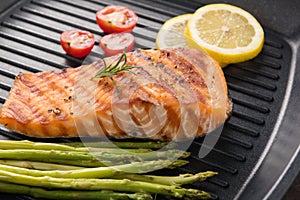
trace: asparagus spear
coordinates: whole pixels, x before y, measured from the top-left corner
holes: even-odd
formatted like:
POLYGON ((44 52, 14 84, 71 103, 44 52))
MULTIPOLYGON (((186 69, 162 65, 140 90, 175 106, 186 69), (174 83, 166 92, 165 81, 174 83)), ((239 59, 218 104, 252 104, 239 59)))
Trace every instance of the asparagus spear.
POLYGON ((214 175, 218 174, 217 172, 208 171, 195 174, 182 174, 178 176, 159 176, 149 175, 129 174, 124 174, 116 175, 110 178, 119 179, 127 179, 135 181, 141 181, 146 182, 157 183, 167 185, 178 185, 189 184, 193 183, 197 181, 203 181, 210 177, 214 176, 214 175))
MULTIPOLYGON (((28 160, 33 161, 44 161, 53 163, 54 161, 60 161, 56 163, 63 164, 67 164, 68 160, 84 161, 88 161, 99 165, 98 160, 104 165, 108 165, 118 163, 128 163, 138 161, 148 160, 167 159, 172 159, 174 160, 180 157, 187 158, 191 153, 179 150, 157 151, 149 152, 145 153, 131 154, 130 153, 126 154, 114 154, 102 152, 93 152, 93 154, 88 153, 84 152, 64 151, 50 150, 51 151, 43 150, 17 149, 12 150, 0 150, 0 159, 28 160)), ((77 166, 79 164, 74 164, 77 166)))
MULTIPOLYGON (((122 149, 125 151, 121 151, 117 149, 104 147, 105 148, 100 148, 84 147, 82 146, 77 148, 75 147, 62 144, 48 143, 36 142, 32 142, 27 140, 17 141, 4 140, 0 140, 0 149, 27 149, 34 150, 32 149, 39 150, 50 150, 67 151, 71 151, 88 152, 93 151, 91 152, 96 152, 117 153, 126 153, 126 151, 136 153, 143 153, 151 151, 151 149, 145 149, 147 148, 139 149, 134 149, 130 148, 128 149, 122 149)), ((110 146, 108 145, 103 145, 106 146, 110 146)))
MULTIPOLYGON (((167 145, 168 143, 169 142, 164 142, 156 141, 158 142, 153 141, 143 142, 125 142, 127 141, 119 142, 111 142, 113 143, 108 142, 104 142, 98 141, 100 142, 87 142, 84 144, 89 147, 104 148, 116 148, 116 147, 128 149, 152 149, 160 149, 167 145)), ((84 145, 82 142, 71 142, 69 143, 62 143, 62 144, 74 147, 83 147, 84 145)), ((178 145, 175 143, 170 143, 169 146, 170 148, 174 148, 178 145)))
POLYGON ((33 161, 38 161, 48 163, 60 164, 65 165, 81 167, 101 167, 119 165, 124 164, 123 162, 117 161, 100 161, 96 159, 92 160, 73 160, 55 159, 41 158, 39 159, 28 159, 26 160, 33 161))
MULTIPOLYGON (((38 142, 34 142, 26 140, 17 141, 5 140, 0 140, 0 149, 15 149, 16 147, 20 149, 32 149, 47 150, 49 149, 65 151, 75 151, 77 146, 78 147, 84 147, 84 144, 81 142, 59 143, 61 144, 52 143, 38 142)), ((121 142, 103 142, 99 141, 101 142, 88 142, 86 143, 88 147, 105 148, 116 148, 114 147, 133 149, 159 149, 163 147, 169 143, 165 142, 151 142, 125 142, 127 141, 121 142)), ((173 148, 177 146, 174 142, 169 145, 173 148)))
MULTIPOLYGON (((158 160, 156 161, 151 161, 139 162, 111 167, 86 168, 82 169, 70 170, 61 170, 43 171, 23 168, 11 166, 4 165, 0 164, 0 170, 26 175, 37 176, 47 176, 61 178, 105 178, 110 177, 115 175, 124 174, 125 172, 138 173, 145 173, 151 171, 158 170, 170 165, 175 164, 170 161, 166 160, 158 160)), ((176 165, 181 165, 187 161, 178 162, 177 160, 176 165)))
POLYGON ((102 190, 103 191, 86 191, 64 190, 48 190, 41 188, 15 184, 0 182, 0 192, 16 194, 28 195, 37 198, 49 199, 64 200, 78 200, 82 199, 87 200, 113 200, 111 199, 118 200, 130 199, 135 200, 151 200, 152 196, 149 194, 138 193, 128 194, 102 190))
POLYGON ((201 199, 209 199, 211 198, 210 194, 204 191, 194 189, 190 189, 182 188, 178 186, 171 186, 154 183, 143 182, 139 181, 133 181, 126 179, 121 180, 115 179, 83 179, 61 178, 54 178, 46 176, 42 177, 37 177, 19 174, 0 170, 0 181, 26 185, 30 186, 50 188, 64 189, 87 190, 110 190, 124 192, 142 192, 154 194, 159 194, 168 196, 172 196, 178 198, 201 199))
POLYGON ((97 158, 94 156, 88 153, 82 152, 66 151, 50 150, 41 150, 21 149, 16 149, 12 150, 0 150, 0 159, 6 159, 25 160, 40 161, 40 160, 44 161, 45 159, 72 160, 91 160, 112 161, 116 162, 133 161, 139 161, 139 157, 132 155, 127 155, 125 154, 119 155, 107 153, 97 152, 97 158))
MULTIPOLYGON (((71 166, 52 164, 48 163, 34 162, 24 161, 4 160, 0 160, 0 169, 8 171, 17 173, 30 175, 35 176, 41 176, 45 175, 54 177, 58 177, 65 178, 63 177, 75 178, 89 178, 87 177, 97 178, 97 176, 93 176, 94 172, 101 173, 99 172, 107 173, 105 167, 95 168, 84 168, 71 166), (41 169, 46 171, 27 170, 22 168, 33 169, 41 169), (90 172, 92 173, 87 176, 86 174, 90 172), (71 173, 71 175, 66 174, 64 173, 71 173), (14 167, 8 167, 12 165, 14 167), (52 169, 54 171, 48 171, 52 169)), ((189 184, 198 181, 203 181, 207 178, 213 176, 217 174, 217 172, 208 171, 195 174, 182 174, 178 176, 160 176, 146 175, 130 174, 126 173, 112 176, 111 178, 116 179, 128 179, 138 181, 157 183, 168 185, 176 185, 189 184)), ((136 166, 138 168, 142 168, 146 165, 148 165, 152 163, 156 166, 153 167, 158 168, 160 162, 154 161, 149 161, 145 163, 135 163, 113 167, 113 169, 108 167, 107 166, 108 170, 122 170, 122 168, 126 170, 126 167, 129 167, 129 170, 134 170, 136 166)), ((183 160, 179 160, 169 165, 175 168, 181 166, 187 162, 183 160)))
MULTIPOLYGON (((155 151, 143 153, 132 153, 132 154, 129 152, 126 154, 129 156, 131 155, 131 160, 137 161, 150 160, 164 159, 175 160, 179 158, 186 158, 190 156, 190 152, 187 152, 179 150, 169 150, 165 151, 155 151)), ((96 156, 98 159, 98 155, 99 155, 100 159, 103 153, 101 152, 93 152, 92 155, 96 156)), ((124 154, 119 154, 122 155, 124 154)))
MULTIPOLYGON (((124 164, 122 163, 107 163, 107 166, 102 163, 96 160, 96 162, 92 161, 88 161, 77 160, 79 161, 73 160, 43 160, 47 162, 44 162, 25 161, 19 160, 0 160, 0 164, 1 164, 18 167, 30 169, 45 170, 69 170, 82 169, 85 167, 100 167, 115 166, 124 164), (60 164, 52 164, 55 163, 63 163, 66 165, 60 164)), ((187 164, 188 162, 189 161, 177 159, 179 160, 177 160, 172 162, 171 165, 165 167, 171 169, 177 168, 187 164)))
POLYGON ((74 151, 84 152, 88 152, 99 153, 99 152, 115 154, 120 154, 137 153, 143 153, 152 152, 152 149, 127 149, 109 148, 103 148, 85 147, 79 147, 74 149, 76 150, 74 151))
POLYGON ((164 159, 174 160, 180 158, 186 158, 190 156, 190 152, 187 152, 179 150, 168 150, 166 151, 156 151, 144 153, 136 154, 137 156, 143 160, 149 160, 162 159, 166 158, 164 159))
POLYGON ((18 167, 30 169, 43 170, 68 170, 83 169, 83 167, 74 166, 68 165, 57 164, 40 162, 29 161, 11 160, 0 160, 0 164, 5 165, 13 166, 18 167))
MULTIPOLYGON (((116 161, 112 160, 108 161, 101 161, 101 163, 98 159, 82 160, 83 159, 77 160, 75 159, 71 160, 63 159, 49 158, 46 156, 35 157, 33 156, 27 156, 27 160, 24 156, 24 158, 20 157, 19 160, 5 160, 6 163, 9 162, 8 166, 9 165, 18 166, 23 165, 20 167, 30 168, 34 168, 44 170, 53 170, 53 167, 59 167, 56 169, 60 169, 62 170, 66 169, 71 170, 77 167, 102 167, 118 165, 124 164, 124 162, 122 161, 116 161), (37 164, 39 163, 44 163, 41 165, 37 164), (19 162, 26 162, 24 163, 17 163, 19 162), (55 166, 58 165, 60 166, 55 166)), ((7 159, 17 159, 19 158, 15 158, 13 154, 10 156, 6 156, 7 159)), ((1 160, 1 164, 6 164, 1 160)))
POLYGON ((47 150, 51 150, 70 151, 74 151, 75 149, 75 148, 71 146, 53 143, 31 142, 33 141, 23 140, 19 141, 5 140, 0 140, 0 149, 28 149, 47 150))
POLYGON ((0 159, 22 160, 33 161, 45 162, 59 164, 78 166, 85 167, 91 167, 110 166, 139 161, 142 159, 134 155, 119 154, 101 153, 97 153, 97 157, 91 154, 83 152, 65 151, 59 151, 53 150, 49 151, 45 150, 38 150, 20 149, 15 150, 0 150, 0 159))

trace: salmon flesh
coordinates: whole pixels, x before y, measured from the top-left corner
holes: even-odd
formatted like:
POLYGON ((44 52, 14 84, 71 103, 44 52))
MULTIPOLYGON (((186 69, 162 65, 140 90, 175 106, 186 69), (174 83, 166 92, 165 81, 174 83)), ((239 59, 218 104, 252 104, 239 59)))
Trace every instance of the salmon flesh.
POLYGON ((145 138, 165 141, 190 139, 196 137, 203 136, 222 125, 228 117, 231 110, 231 105, 228 95, 226 82, 221 68, 218 63, 202 51, 186 48, 175 48, 160 50, 143 50, 139 49, 126 54, 127 60, 126 65, 135 67, 128 71, 122 71, 111 77, 94 78, 96 72, 103 68, 116 63, 120 55, 98 60, 89 65, 55 71, 50 71, 32 74, 28 73, 20 73, 17 77, 7 99, 0 112, 0 123, 10 130, 29 136, 44 138, 89 136, 121 139, 126 138, 145 138))

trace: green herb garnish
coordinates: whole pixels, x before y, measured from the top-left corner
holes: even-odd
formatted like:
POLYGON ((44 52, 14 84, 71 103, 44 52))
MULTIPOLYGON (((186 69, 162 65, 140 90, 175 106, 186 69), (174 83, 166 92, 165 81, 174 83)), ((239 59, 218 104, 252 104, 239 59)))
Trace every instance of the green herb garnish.
POLYGON ((96 78, 100 78, 109 77, 112 81, 117 91, 118 95, 119 98, 120 96, 120 91, 116 83, 113 78, 113 76, 123 71, 128 71, 134 74, 130 69, 137 68, 141 68, 137 66, 133 66, 127 65, 127 63, 126 48, 125 48, 115 64, 112 63, 110 64, 108 66, 103 58, 104 66, 104 67, 98 71, 94 77, 96 78))

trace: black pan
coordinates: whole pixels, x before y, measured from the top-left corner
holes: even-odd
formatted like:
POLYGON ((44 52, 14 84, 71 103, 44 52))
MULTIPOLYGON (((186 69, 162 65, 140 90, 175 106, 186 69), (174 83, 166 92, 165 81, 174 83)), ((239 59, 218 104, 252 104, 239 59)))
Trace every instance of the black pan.
MULTIPOLYGON (((281 199, 299 171, 300 165, 299 147, 300 109, 299 103, 300 97, 300 55, 299 51, 300 37, 300 1, 293 0, 287 1, 282 0, 274 1, 269 0, 257 1, 233 1, 223 1, 239 6, 253 14, 261 23, 265 31, 265 42, 263 50, 255 59, 242 63, 228 66, 224 70, 228 84, 230 94, 234 104, 232 116, 226 123, 220 139, 211 153, 203 159, 198 159, 197 154, 203 139, 197 139, 190 148, 193 155, 190 159, 190 164, 184 167, 168 173, 198 172, 205 170, 219 171, 219 175, 203 183, 197 183, 189 187, 202 188, 212 193, 215 199, 225 200, 238 199, 244 200, 251 199, 281 199)), ((80 65, 82 60, 70 58, 63 53, 59 44, 59 36, 62 31, 72 28, 87 29, 99 37, 103 35, 94 20, 94 14, 97 9, 110 4, 119 4, 128 6, 135 10, 140 18, 138 26, 134 30, 138 47, 145 48, 155 47, 155 35, 164 21, 174 16, 185 13, 192 13, 199 7, 213 1, 165 0, 124 0, 120 1, 112 0, 92 0, 88 1, 76 0, 19 0, 0 1, 0 7, 2 11, 0 15, 0 107, 4 103, 14 79, 19 72, 36 72, 68 67, 76 67, 80 65)), ((0 139, 29 139, 0 127, 0 139)), ((32 199, 28 197, 0 194, 1 199, 32 199)))

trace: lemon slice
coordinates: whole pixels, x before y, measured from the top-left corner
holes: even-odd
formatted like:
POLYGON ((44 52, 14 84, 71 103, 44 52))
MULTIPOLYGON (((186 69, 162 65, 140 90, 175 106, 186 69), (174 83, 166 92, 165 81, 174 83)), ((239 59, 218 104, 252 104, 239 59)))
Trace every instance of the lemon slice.
POLYGON ((157 49, 169 48, 174 47, 188 47, 184 33, 188 21, 192 16, 192 14, 184 14, 170 19, 165 22, 158 33, 157 37, 156 38, 156 45, 157 49))
POLYGON ((262 49, 264 41, 264 33, 262 28, 258 21, 249 13, 242 9, 228 4, 211 4, 200 8, 193 14, 187 25, 185 32, 186 37, 189 38, 187 41, 190 47, 201 49, 207 52, 212 57, 219 62, 221 66, 226 66, 227 64, 240 62, 255 58, 262 49))

